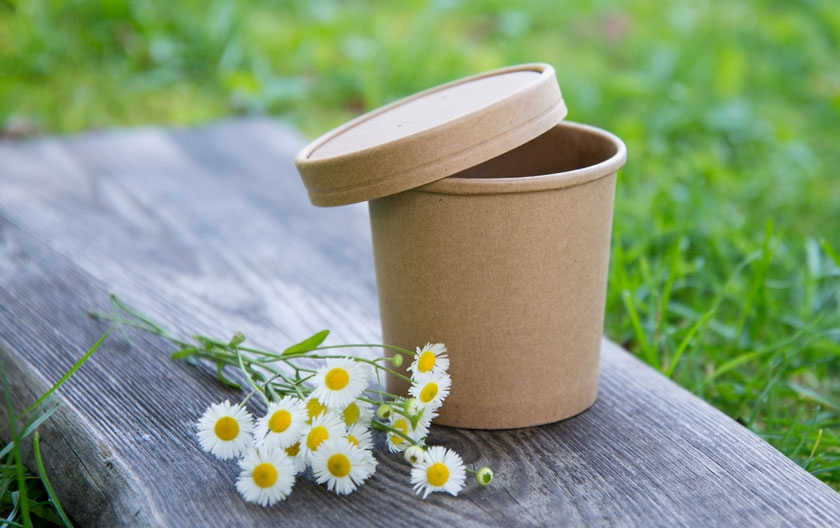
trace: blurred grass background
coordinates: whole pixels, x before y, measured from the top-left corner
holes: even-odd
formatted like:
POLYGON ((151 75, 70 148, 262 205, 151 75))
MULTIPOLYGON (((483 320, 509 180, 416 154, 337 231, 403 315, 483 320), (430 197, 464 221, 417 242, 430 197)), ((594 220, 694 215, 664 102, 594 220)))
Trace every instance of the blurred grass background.
POLYGON ((434 85, 485 70, 523 62, 548 62, 556 68, 571 120, 607 128, 628 143, 629 160, 618 181, 606 333, 657 368, 748 427, 817 476, 840 491, 840 180, 840 12, 836 0, 694 1, 590 1, 563 4, 551 1, 378 1, 160 0, 0 0, 0 125, 6 138, 148 124, 189 125, 239 114, 270 114, 313 137, 367 110, 434 85))

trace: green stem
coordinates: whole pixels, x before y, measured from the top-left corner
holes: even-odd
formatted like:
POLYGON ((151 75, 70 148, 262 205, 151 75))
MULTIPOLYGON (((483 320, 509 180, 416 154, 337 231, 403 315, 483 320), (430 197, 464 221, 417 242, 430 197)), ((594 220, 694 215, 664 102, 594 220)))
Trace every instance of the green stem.
MULTIPOLYGON (((384 371, 406 382, 411 383, 412 379, 400 373, 376 363, 376 360, 372 360, 365 358, 354 356, 353 355, 352 360, 372 365, 376 369, 384 371)), ((343 359, 347 357, 343 355, 324 355, 316 354, 318 355, 294 356, 289 356, 283 359, 289 359, 297 357, 305 357, 313 359, 343 359)))
POLYGON ((408 442, 412 445, 422 446, 422 442, 418 442, 417 440, 411 438, 406 434, 401 431, 383 423, 376 420, 371 420, 371 426, 390 434, 393 434, 402 438, 408 442))
POLYGON ((366 343, 362 344, 352 344, 330 345, 320 346, 314 349, 315 350, 341 349, 342 348, 380 348, 395 351, 408 356, 414 356, 415 352, 397 346, 384 344, 371 344, 366 343))

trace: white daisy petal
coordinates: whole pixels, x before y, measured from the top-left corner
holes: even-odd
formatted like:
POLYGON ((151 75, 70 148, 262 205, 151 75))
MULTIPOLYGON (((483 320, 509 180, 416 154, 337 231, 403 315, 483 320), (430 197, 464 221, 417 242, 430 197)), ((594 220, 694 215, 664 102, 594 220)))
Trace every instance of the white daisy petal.
POLYGON ((438 408, 449 393, 451 384, 451 377, 446 373, 433 373, 423 374, 416 377, 409 389, 409 394, 419 400, 421 405, 432 408, 434 410, 438 408))
POLYGON ((390 426, 405 435, 408 439, 401 435, 394 432, 387 432, 387 441, 389 452, 401 452, 414 443, 419 442, 428 435, 428 428, 420 423, 414 428, 410 419, 401 414, 394 412, 389 419, 390 426))
POLYGON ((295 473, 293 461, 280 449, 264 448, 248 450, 240 462, 241 472, 236 482, 236 488, 245 500, 263 506, 270 506, 276 502, 284 500, 291 493, 295 480, 295 473))
POLYGON ((369 370, 365 364, 349 358, 332 358, 326 360, 325 365, 316 372, 313 382, 315 386, 310 396, 316 398, 330 409, 342 409, 352 402, 367 388, 369 380, 369 370))
POLYGON ((307 426, 306 422, 308 417, 306 407, 300 399, 292 396, 285 396, 278 401, 269 404, 266 415, 258 420, 256 425, 255 438, 264 445, 282 448, 287 448, 299 440, 301 432, 307 426))
POLYGON ((306 459, 300 448, 301 444, 299 441, 284 449, 284 451, 291 459, 293 463, 295 473, 299 474, 305 471, 307 467, 306 459))
POLYGON ((446 492, 456 496, 464 486, 466 471, 461 457, 455 452, 440 446, 431 446, 426 451, 425 459, 411 469, 411 483, 418 494, 422 492, 424 500, 431 492, 446 492))
POLYGON ((428 405, 422 408, 417 419, 418 428, 422 427, 428 430, 434 418, 438 416, 437 410, 439 406, 428 405))
POLYGON ((408 368, 412 373, 412 378, 419 375, 430 373, 443 373, 447 371, 449 367, 449 360, 446 354, 447 350, 444 344, 432 344, 428 343, 423 349, 417 348, 414 360, 408 368))
POLYGON ((312 467, 314 476, 319 484, 325 484, 329 490, 342 495, 351 493, 375 472, 376 462, 369 450, 364 450, 352 445, 343 438, 330 438, 322 443, 312 455, 312 467))
POLYGON ((212 404, 205 412, 197 423, 197 436, 202 449, 223 460, 237 457, 252 443, 253 421, 251 416, 245 408, 239 405, 231 405, 228 400, 220 404, 212 404))
POLYGON ((362 449, 367 449, 369 450, 373 448, 373 441, 371 431, 369 428, 359 423, 357 423, 348 428, 346 438, 352 444, 362 449))
POLYGON ((311 424, 303 430, 300 442, 300 450, 299 455, 307 464, 311 464, 311 456, 319 447, 323 442, 331 438, 343 438, 346 434, 346 429, 340 416, 331 410, 319 415, 313 419, 311 424))

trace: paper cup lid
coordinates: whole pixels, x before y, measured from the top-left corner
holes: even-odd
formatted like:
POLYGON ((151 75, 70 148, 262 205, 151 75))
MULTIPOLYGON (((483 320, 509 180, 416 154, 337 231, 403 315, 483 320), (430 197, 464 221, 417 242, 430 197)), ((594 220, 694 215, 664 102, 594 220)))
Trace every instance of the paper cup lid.
POLYGON ((446 177, 504 153, 537 137, 550 129, 564 118, 567 112, 553 69, 550 65, 537 63, 509 67, 469 77, 433 88, 395 102, 363 115, 318 138, 298 153, 295 162, 313 205, 335 206, 374 199, 411 189, 446 177))

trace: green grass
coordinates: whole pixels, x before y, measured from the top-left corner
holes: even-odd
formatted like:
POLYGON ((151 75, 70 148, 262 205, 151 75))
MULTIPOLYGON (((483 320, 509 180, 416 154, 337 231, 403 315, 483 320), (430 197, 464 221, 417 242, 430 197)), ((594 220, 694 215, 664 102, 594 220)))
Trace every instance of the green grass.
POLYGON ((289 122, 311 137, 357 114, 413 92, 472 73, 520 62, 542 61, 555 65, 572 120, 604 127, 626 141, 630 159, 619 177, 607 313, 607 334, 681 384, 741 422, 836 489, 840 488, 840 186, 835 179, 840 153, 840 16, 834 1, 649 1, 565 3, 534 1, 517 6, 501 1, 316 2, 146 1, 0 1, 0 122, 33 124, 48 133, 143 124, 193 124, 234 114, 267 113, 289 122))
POLYGON ((0 437, 9 439, 0 450, 0 527, 12 526, 73 526, 63 510, 52 487, 42 459, 39 436, 37 430, 40 425, 49 419, 59 408, 60 402, 54 398, 55 392, 90 358, 110 333, 110 329, 58 380, 39 398, 20 413, 15 413, 3 356, 0 353, 0 375, 5 411, 8 422, 0 425, 0 437), (25 465, 24 459, 25 441, 33 434, 31 451, 38 474, 34 475, 25 465))

